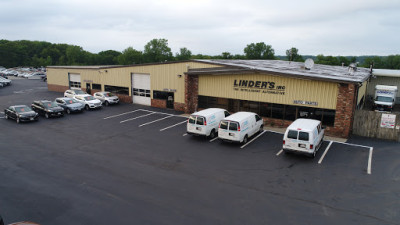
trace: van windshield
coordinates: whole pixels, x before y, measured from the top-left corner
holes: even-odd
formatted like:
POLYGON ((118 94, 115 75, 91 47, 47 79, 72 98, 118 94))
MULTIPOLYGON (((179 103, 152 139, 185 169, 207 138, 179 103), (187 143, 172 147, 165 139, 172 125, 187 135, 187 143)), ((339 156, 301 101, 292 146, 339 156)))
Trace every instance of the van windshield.
POLYGON ((308 141, 309 139, 309 133, 305 132, 299 132, 299 139, 298 137, 299 140, 308 141))
POLYGON ((287 137, 291 139, 297 139, 298 133, 298 131, 294 130, 289 130, 287 137))
POLYGON ((199 125, 204 125, 204 118, 199 116, 197 118, 196 124, 199 125))
POLYGON ((220 127, 218 128, 223 129, 227 129, 228 127, 228 122, 226 121, 221 121, 220 123, 220 127))
POLYGON ((196 117, 192 116, 190 116, 188 122, 191 124, 195 124, 196 117))
POLYGON ((381 96, 377 96, 376 99, 376 101, 385 102, 392 102, 392 98, 391 97, 381 96))
POLYGON ((230 122, 229 126, 229 130, 233 131, 237 131, 238 129, 238 124, 234 122, 230 122))

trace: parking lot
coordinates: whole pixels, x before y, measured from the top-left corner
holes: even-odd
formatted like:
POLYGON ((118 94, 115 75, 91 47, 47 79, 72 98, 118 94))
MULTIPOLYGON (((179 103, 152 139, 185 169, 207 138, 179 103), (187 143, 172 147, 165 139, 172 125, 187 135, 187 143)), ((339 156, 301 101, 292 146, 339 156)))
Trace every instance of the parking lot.
MULTIPOLYGON (((0 113, 0 180, 0 212, 6 223, 28 220, 43 224, 337 224, 400 224, 400 156, 400 144, 352 136, 347 143, 325 140, 315 159, 293 154, 282 153, 282 134, 267 128, 249 141, 246 145, 235 144, 186 135, 186 117, 175 111, 130 104, 121 104, 78 114, 67 115, 61 118, 46 119, 42 116, 38 122, 18 124, 11 120, 6 120, 0 113)), ((15 80, 9 88, 0 90, 0 106, 2 110, 10 105, 29 104, 35 100, 46 99, 53 100, 63 94, 47 91, 46 83, 39 80, 15 80)))

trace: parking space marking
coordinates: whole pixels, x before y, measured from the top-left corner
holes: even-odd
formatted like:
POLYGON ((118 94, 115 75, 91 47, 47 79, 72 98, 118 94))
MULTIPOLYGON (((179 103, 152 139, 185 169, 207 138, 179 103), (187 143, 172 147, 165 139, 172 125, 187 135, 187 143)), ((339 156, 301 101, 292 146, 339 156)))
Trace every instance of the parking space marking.
POLYGON ((160 114, 168 115, 178 117, 188 118, 185 116, 178 115, 167 113, 153 111, 142 109, 140 110, 148 112, 154 112, 160 114))
POLYGON ((181 136, 186 136, 188 134, 186 133, 185 133, 181 136))
POLYGON ((183 121, 179 123, 175 124, 171 126, 160 129, 160 131, 163 131, 171 128, 179 125, 187 122, 187 120, 183 121))
POLYGON ((334 141, 330 141, 329 145, 328 145, 323 154, 318 162, 318 164, 321 164, 324 158, 327 153, 333 142, 334 141))
POLYGON ((371 167, 372 161, 373 147, 370 147, 369 156, 368 162, 367 173, 370 174, 371 174, 371 167))
POLYGON ((139 127, 146 126, 146 125, 154 123, 168 118, 173 117, 173 115, 169 115, 171 116, 164 117, 153 121, 149 122, 139 125, 139 127))
POLYGON ((266 130, 262 130, 264 131, 262 132, 258 135, 255 137, 250 141, 240 147, 240 148, 244 148, 245 147, 249 144, 251 143, 266 132, 266 130))
POLYGON ((113 118, 124 115, 136 112, 141 110, 142 109, 138 109, 133 111, 122 113, 117 115, 109 116, 102 119, 108 119, 113 118))
POLYGON ((210 140, 209 142, 212 142, 218 139, 218 137, 214 137, 216 138, 210 140))
POLYGON ((283 149, 282 149, 275 155, 278 156, 283 152, 283 149))
POLYGON ((147 114, 132 118, 125 120, 119 122, 122 123, 134 120, 140 118, 148 116, 157 113, 155 112, 147 114))

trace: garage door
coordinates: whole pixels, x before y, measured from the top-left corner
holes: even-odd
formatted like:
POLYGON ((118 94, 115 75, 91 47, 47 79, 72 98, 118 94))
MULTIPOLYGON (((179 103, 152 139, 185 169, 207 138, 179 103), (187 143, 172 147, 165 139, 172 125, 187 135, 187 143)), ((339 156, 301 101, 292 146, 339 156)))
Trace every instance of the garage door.
POLYGON ((149 106, 151 105, 150 86, 150 75, 146 74, 132 74, 132 99, 134 104, 148 105, 149 106))
POLYGON ((80 74, 74 74, 70 73, 69 76, 69 85, 71 89, 81 89, 81 78, 80 74))

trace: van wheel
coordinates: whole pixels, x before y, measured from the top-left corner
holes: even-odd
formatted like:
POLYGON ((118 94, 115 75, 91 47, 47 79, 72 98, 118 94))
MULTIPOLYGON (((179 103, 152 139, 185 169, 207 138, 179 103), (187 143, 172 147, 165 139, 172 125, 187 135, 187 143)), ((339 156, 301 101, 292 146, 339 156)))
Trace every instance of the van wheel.
POLYGON ((259 131, 259 133, 262 133, 264 130, 263 125, 261 125, 259 131))
POLYGON ((215 136, 215 131, 213 128, 210 133, 209 138, 211 139, 215 138, 216 134, 215 136))
POLYGON ((246 144, 248 140, 248 136, 246 134, 245 137, 243 139, 242 144, 246 144))

